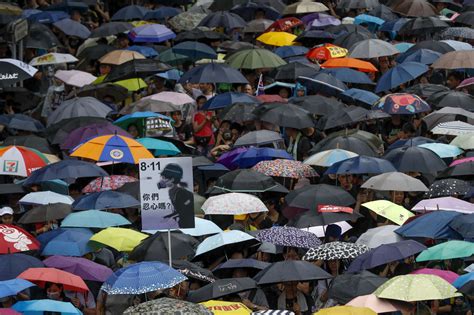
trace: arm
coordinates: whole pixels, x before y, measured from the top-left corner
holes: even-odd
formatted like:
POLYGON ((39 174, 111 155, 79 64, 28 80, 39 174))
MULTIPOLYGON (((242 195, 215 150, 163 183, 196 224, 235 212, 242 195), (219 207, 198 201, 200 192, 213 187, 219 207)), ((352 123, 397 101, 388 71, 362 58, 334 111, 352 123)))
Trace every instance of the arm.
MULTIPOLYGON (((195 133, 199 132, 204 126, 208 121, 208 119, 207 114, 201 123, 200 122, 199 124, 197 120, 193 120, 193 128, 195 133)), ((195 115, 203 115, 198 113, 198 114, 195 115)))

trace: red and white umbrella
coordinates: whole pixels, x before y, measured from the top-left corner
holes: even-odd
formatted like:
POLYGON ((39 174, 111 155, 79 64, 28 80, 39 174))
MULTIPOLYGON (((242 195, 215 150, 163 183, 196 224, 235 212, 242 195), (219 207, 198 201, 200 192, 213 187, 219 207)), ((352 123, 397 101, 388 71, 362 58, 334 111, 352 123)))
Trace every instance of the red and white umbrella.
POLYGON ((27 232, 17 226, 5 224, 0 224, 0 254, 9 254, 39 249, 40 243, 31 235, 27 232))
POLYGON ((138 181, 137 179, 131 176, 121 175, 110 175, 112 176, 99 177, 95 179, 88 184, 83 188, 82 192, 85 193, 99 192, 109 190, 115 190, 121 187, 126 183, 138 181))
POLYGON ((7 175, 27 177, 34 171, 47 165, 48 161, 46 157, 40 152, 36 150, 30 148, 19 146, 13 146, 0 147, 0 175, 7 175))

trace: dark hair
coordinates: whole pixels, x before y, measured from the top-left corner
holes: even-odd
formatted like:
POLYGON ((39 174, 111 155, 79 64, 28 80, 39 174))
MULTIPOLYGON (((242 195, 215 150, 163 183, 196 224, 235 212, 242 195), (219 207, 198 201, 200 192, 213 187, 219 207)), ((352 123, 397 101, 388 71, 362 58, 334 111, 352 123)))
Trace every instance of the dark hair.
POLYGON ((416 132, 416 129, 412 122, 408 122, 404 124, 403 123, 402 130, 405 133, 410 133, 412 134, 416 132))
POLYGON ((463 79, 463 74, 457 71, 453 71, 448 74, 448 78, 451 77, 452 77, 457 80, 460 81, 464 80, 463 79))
POLYGON ((198 103, 201 99, 205 99, 203 100, 207 101, 207 98, 203 95, 201 95, 196 98, 196 103, 198 103))

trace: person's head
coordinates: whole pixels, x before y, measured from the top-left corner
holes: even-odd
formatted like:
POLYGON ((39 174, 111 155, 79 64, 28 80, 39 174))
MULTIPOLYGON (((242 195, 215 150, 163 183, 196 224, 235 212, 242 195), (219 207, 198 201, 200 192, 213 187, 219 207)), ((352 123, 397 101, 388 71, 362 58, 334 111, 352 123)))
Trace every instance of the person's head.
POLYGON ((298 132, 298 130, 294 128, 285 128, 285 132, 288 137, 295 138, 297 136, 298 132))
POLYGON ((460 72, 454 71, 450 73, 449 74, 447 78, 447 85, 450 89, 454 89, 462 82, 463 78, 462 74, 460 72))
POLYGON ((339 274, 339 270, 341 265, 340 264, 340 260, 338 259, 334 259, 336 260, 328 260, 327 263, 327 267, 329 272, 334 275, 335 274, 339 274))
POLYGON ((0 208, 0 213, 1 223, 4 224, 12 224, 13 222, 13 209, 7 206, 3 206, 5 207, 0 208))
POLYGON ((402 191, 391 191, 391 196, 392 202, 398 205, 399 205, 403 204, 405 196, 405 193, 402 191))
POLYGON ((284 260, 300 260, 301 258, 298 251, 298 248, 292 247, 285 247, 284 250, 283 254, 284 260))
POLYGON ((416 131, 416 129, 412 122, 406 122, 402 127, 402 139, 407 139, 411 138, 415 135, 416 131))
POLYGON ((207 99, 205 96, 201 95, 197 97, 196 100, 197 107, 198 109, 202 108, 202 106, 206 103, 207 99))
POLYGON ((260 8, 256 9, 254 18, 257 19, 265 19, 266 15, 264 10, 260 8))
POLYGON ((389 61, 388 57, 380 57, 379 60, 379 66, 381 71, 385 71, 385 70, 389 69, 390 65, 390 61, 389 61))
POLYGON ((74 10, 74 12, 73 10, 70 16, 70 19, 75 21, 77 22, 81 22, 81 14, 78 10, 74 10))
POLYGON ((171 164, 166 165, 162 172, 161 173, 161 179, 158 185, 159 185, 160 188, 171 187, 172 187, 178 184, 182 180, 183 174, 183 170, 180 165, 173 163, 169 163, 171 164))
POLYGON ((337 179, 343 189, 348 190, 352 189, 352 185, 353 177, 351 174, 341 174, 337 176, 337 179))
POLYGON ((326 233, 326 238, 327 242, 332 242, 337 241, 340 239, 342 232, 342 230, 340 226, 335 224, 331 224, 327 226, 326 233))
POLYGON ((230 130, 231 122, 227 120, 225 120, 221 122, 219 126, 219 130, 222 132, 228 131, 230 130))
POLYGON ((45 286, 48 299, 57 300, 61 300, 64 295, 64 290, 62 285, 61 284, 51 283, 47 283, 46 286, 45 286))
POLYGON ((110 73, 111 69, 111 66, 107 64, 100 64, 99 69, 99 73, 102 77, 102 75, 106 75, 110 73))
POLYGON ((129 44, 129 40, 127 35, 123 33, 117 35, 117 44, 119 49, 124 49, 128 48, 129 44))
POLYGON ((76 199, 80 197, 81 195, 81 190, 80 186, 76 183, 71 183, 73 184, 69 185, 69 195, 74 199, 76 199))
POLYGON ((138 138, 139 136, 139 131, 137 125, 133 124, 130 124, 127 128, 127 132, 134 138, 138 138))
POLYGON ((281 88, 278 93, 279 96, 286 99, 287 98, 290 96, 290 93, 288 89, 286 88, 281 88))
POLYGON ((181 121, 183 120, 181 111, 175 111, 171 113, 171 118, 176 122, 181 121))
POLYGON ((209 83, 200 83, 199 86, 200 90, 205 94, 211 94, 213 92, 213 88, 214 88, 213 84, 209 83))
POLYGON ((260 261, 267 262, 271 262, 272 257, 270 253, 259 251, 258 251, 256 255, 256 259, 260 261))
POLYGON ((254 93, 252 86, 249 84, 245 84, 243 87, 242 92, 247 94, 249 95, 253 95, 254 93))
POLYGON ((236 123, 233 123, 232 125, 231 123, 230 130, 232 134, 232 137, 234 142, 238 139, 240 135, 242 130, 242 126, 236 123))

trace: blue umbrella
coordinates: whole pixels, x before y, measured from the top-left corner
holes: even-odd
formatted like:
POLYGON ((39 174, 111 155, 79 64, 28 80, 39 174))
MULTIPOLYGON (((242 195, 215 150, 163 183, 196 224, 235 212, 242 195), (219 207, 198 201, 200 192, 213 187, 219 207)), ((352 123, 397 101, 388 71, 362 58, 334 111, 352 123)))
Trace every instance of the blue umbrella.
POLYGON ((418 62, 424 64, 429 65, 433 63, 441 57, 442 55, 441 53, 428 49, 418 49, 418 50, 411 52, 406 52, 402 54, 396 59, 397 63, 402 63, 410 61, 414 62, 418 62))
POLYGON ((405 240, 399 242, 381 245, 359 256, 352 262, 347 271, 353 273, 366 270, 392 262, 404 259, 414 255, 426 249, 426 246, 418 242, 411 240, 405 240))
POLYGON ((42 12, 40 11, 39 13, 33 14, 27 17, 28 20, 32 22, 36 22, 44 24, 51 24, 63 19, 71 17, 66 12, 60 11, 46 11, 42 12))
POLYGON ((196 250, 196 255, 194 259, 197 260, 199 256, 208 255, 213 255, 217 257, 222 254, 225 255, 227 251, 231 252, 235 248, 246 248, 252 245, 258 244, 258 241, 252 236, 244 232, 237 230, 230 230, 228 231, 224 231, 212 236, 208 237, 202 242, 198 246, 196 250))
POLYGON ((452 158, 461 155, 463 152, 463 150, 456 146, 447 144, 439 143, 425 143, 427 144, 422 144, 418 147, 422 147, 430 150, 437 154, 440 158, 452 158))
POLYGON ((342 101, 349 102, 355 102, 355 103, 359 102, 363 104, 371 107, 375 102, 379 100, 379 96, 369 91, 355 88, 352 88, 347 90, 340 94, 340 97, 342 101))
POLYGON ((85 39, 89 37, 91 33, 89 29, 87 27, 80 23, 70 19, 71 18, 66 18, 53 23, 53 25, 59 29, 65 34, 69 36, 73 36, 78 37, 82 39, 85 39))
POLYGON ((42 10, 34 9, 24 9, 22 12, 21 16, 27 18, 27 19, 32 15, 37 14, 43 12, 42 10))
POLYGON ((222 229, 213 222, 209 220, 204 219, 197 217, 195 217, 195 226, 194 228, 190 228, 180 229, 183 233, 193 236, 201 236, 215 234, 222 232, 222 229))
POLYGON ((118 21, 122 20, 124 21, 137 20, 141 20, 144 18, 145 14, 149 12, 150 10, 142 6, 136 5, 131 5, 123 7, 119 10, 112 16, 111 20, 114 21, 118 21))
POLYGON ((74 256, 79 257, 83 256, 88 253, 92 252, 93 250, 88 244, 89 240, 93 234, 89 229, 70 229, 66 230, 62 233, 52 239, 47 243, 42 252, 42 256, 50 256, 54 255, 67 256, 74 256))
POLYGON ((138 207, 140 206, 140 202, 130 195, 128 194, 115 191, 103 191, 101 192, 93 193, 81 196, 72 204, 73 210, 84 210, 97 209, 101 210, 104 209, 123 208, 138 207))
POLYGON ((203 105, 202 110, 214 110, 227 107, 233 104, 238 103, 260 104, 261 103, 256 97, 243 93, 229 92, 225 92, 227 93, 222 93, 215 96, 211 98, 203 105))
POLYGON ((175 69, 171 69, 163 73, 156 74, 156 76, 164 79, 178 81, 181 77, 183 74, 183 72, 179 70, 175 69))
POLYGON ((23 314, 43 314, 43 312, 50 312, 59 313, 63 315, 82 315, 82 312, 73 305, 72 303, 68 302, 57 301, 49 299, 45 299, 41 300, 20 301, 14 304, 11 308, 23 314))
POLYGON ((430 111, 431 109, 430 105, 425 101, 415 94, 405 93, 397 93, 393 94, 389 94, 380 98, 377 102, 373 104, 372 109, 375 110, 381 110, 389 114, 408 115, 412 115, 418 113, 430 111))
POLYGON ((217 54, 215 50, 211 47, 205 44, 195 41, 184 41, 172 47, 174 53, 181 54, 189 57, 190 59, 195 61, 201 59, 217 59, 217 54))
POLYGON ((322 69, 321 72, 331 74, 331 75, 345 83, 364 84, 376 84, 364 73, 353 69, 347 68, 332 68, 330 69, 322 69))
POLYGON ((409 21, 409 19, 407 18, 401 18, 399 19, 385 22, 384 24, 380 26, 379 31, 389 32, 393 32, 394 33, 398 32, 405 23, 409 21))
POLYGON ((401 42, 403 43, 399 43, 395 44, 396 49, 401 53, 404 53, 410 49, 415 44, 409 43, 401 42))
POLYGON ((211 28, 219 27, 223 27, 230 30, 236 28, 243 28, 248 24, 240 16, 234 13, 229 12, 225 11, 216 11, 218 12, 213 12, 209 14, 200 22, 198 26, 203 26, 211 28))
POLYGON ((255 20, 255 15, 256 11, 261 10, 265 13, 265 19, 276 20, 282 15, 276 9, 269 5, 264 4, 259 1, 254 2, 248 1, 248 2, 234 6, 230 11, 238 15, 247 21, 255 20))
POLYGON ((396 170, 392 163, 386 160, 367 156, 358 156, 335 163, 324 174, 377 174, 391 172, 396 172, 396 170))
POLYGON ((354 24, 361 25, 367 25, 367 28, 372 32, 376 32, 379 27, 385 23, 385 21, 381 18, 366 14, 361 14, 357 16, 356 16, 354 20, 354 24))
POLYGON ((147 12, 144 17, 145 20, 164 20, 168 18, 173 17, 181 13, 183 11, 178 8, 163 6, 155 10, 147 12))
POLYGON ((467 283, 474 280, 474 272, 470 272, 470 273, 465 274, 458 277, 452 284, 455 287, 459 289, 460 288, 467 283))
POLYGON ((24 271, 29 268, 33 268, 44 267, 43 262, 39 260, 39 259, 29 255, 17 253, 14 254, 0 255, 0 280, 7 280, 15 278, 24 271))
POLYGON ((51 230, 46 232, 39 235, 38 235, 36 239, 40 242, 41 246, 40 245, 40 250, 43 250, 46 245, 47 245, 49 241, 53 239, 57 236, 66 231, 68 229, 58 228, 57 229, 51 230))
POLYGON ((258 162, 267 160, 278 159, 286 159, 293 160, 292 156, 284 150, 278 149, 268 148, 264 148, 250 147, 247 151, 243 152, 238 155, 233 159, 232 164, 238 165, 239 168, 249 168, 257 164, 258 162))
POLYGON ((129 225, 132 223, 122 216, 122 215, 114 213, 110 213, 97 210, 87 210, 69 214, 61 223, 61 227, 75 227, 98 228, 105 228, 115 226, 129 225))
POLYGON ((387 91, 397 87, 402 84, 415 79, 427 72, 430 68, 426 65, 421 63, 415 62, 405 62, 392 68, 381 76, 376 86, 375 93, 379 93, 383 91, 387 91))
POLYGON ((128 37, 134 42, 149 43, 158 43, 166 41, 175 38, 176 34, 172 30, 165 26, 160 24, 147 24, 140 26, 133 29, 128 33, 128 37))
POLYGON ((2 298, 10 296, 14 296, 18 293, 30 287, 35 286, 35 284, 34 284, 29 281, 22 279, 10 279, 12 280, 8 280, 0 281, 0 298, 2 298))
POLYGON ((418 146, 422 144, 431 143, 435 143, 435 140, 423 137, 412 137, 414 138, 406 139, 400 139, 391 144, 388 148, 388 150, 390 150, 398 148, 405 146, 418 146))
POLYGON ((461 239, 463 237, 453 230, 449 225, 453 219, 462 214, 454 211, 443 211, 441 210, 428 213, 416 218, 408 223, 405 224, 394 232, 406 238, 420 238, 443 239, 461 239))
POLYGON ((180 154, 181 152, 173 143, 166 141, 158 139, 150 138, 141 138, 136 140, 153 153, 154 156, 167 155, 171 155, 169 156, 180 154))
POLYGON ((142 46, 134 45, 127 48, 127 50, 138 52, 147 58, 151 58, 159 56, 159 54, 154 48, 146 46, 142 46))
POLYGON ((90 177, 97 177, 108 176, 108 174, 101 168, 93 163, 78 160, 74 160, 63 160, 46 166, 30 174, 30 175, 23 184, 23 186, 28 186, 50 180, 59 179, 69 182, 76 180, 77 178, 90 177))
POLYGON ((297 82, 301 84, 307 88, 308 94, 315 94, 318 92, 323 94, 327 96, 337 96, 348 89, 346 85, 342 81, 327 73, 321 72, 311 77, 298 77, 297 82))
POLYGON ((179 83, 226 83, 245 84, 249 81, 244 77, 240 71, 236 70, 225 64, 209 63, 210 64, 201 65, 193 68, 185 73, 180 79, 179 83))
POLYGON ((301 46, 282 46, 275 49, 274 52, 276 54, 282 58, 286 58, 290 57, 297 56, 305 55, 309 50, 307 47, 301 46))
POLYGON ((140 294, 148 292, 170 288, 188 279, 179 272, 165 264, 158 262, 140 262, 118 270, 106 280, 100 289, 111 295, 120 294, 140 294))
POLYGON ((62 11, 66 12, 70 14, 74 12, 74 11, 78 11, 82 13, 86 12, 89 8, 87 4, 81 1, 67 0, 62 0, 62 2, 50 5, 45 8, 46 11, 62 11))

